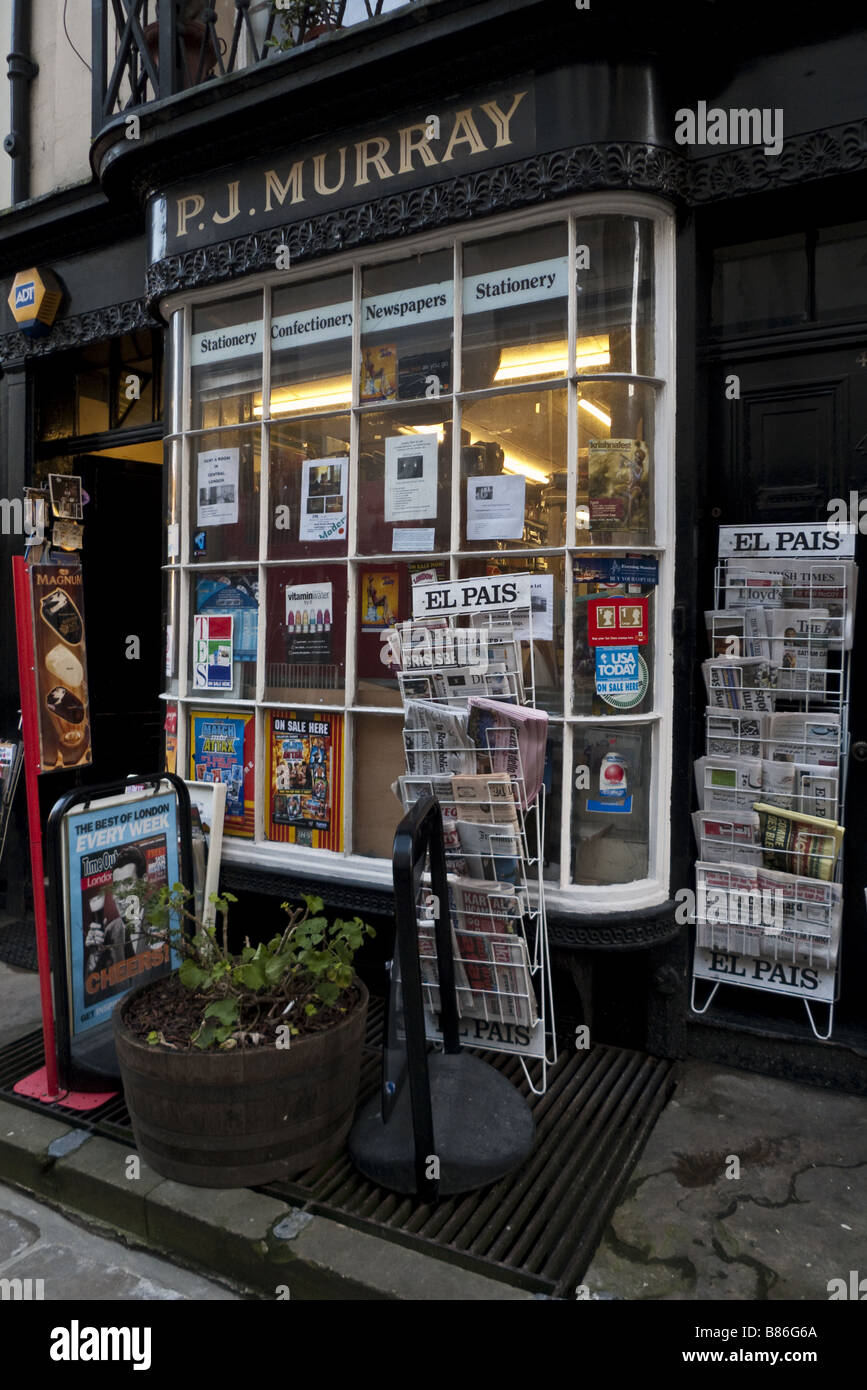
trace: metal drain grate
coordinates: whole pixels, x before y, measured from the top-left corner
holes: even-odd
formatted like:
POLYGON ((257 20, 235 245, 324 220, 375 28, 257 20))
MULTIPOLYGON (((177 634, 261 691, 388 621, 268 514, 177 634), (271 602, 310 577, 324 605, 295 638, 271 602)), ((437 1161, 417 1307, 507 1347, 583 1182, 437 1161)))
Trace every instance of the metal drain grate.
MULTIPOLYGON (((528 1098, 538 1130, 535 1150, 522 1168, 486 1189, 429 1205, 374 1185, 355 1171, 346 1152, 298 1177, 261 1189, 303 1208, 490 1277, 554 1298, 572 1298, 650 1131, 675 1086, 674 1064, 620 1048, 598 1045, 586 1051, 564 1051, 548 1074, 548 1090, 542 1097, 531 1094, 517 1059, 503 1054, 477 1053, 498 1068, 528 1098)), ((86 1115, 11 1095, 14 1082, 43 1064, 41 1031, 0 1050, 0 1092, 6 1098, 130 1145, 132 1138, 128 1114, 122 1095, 86 1115)), ((379 1087, 383 1002, 371 1000, 360 1097, 363 1104, 379 1087)))

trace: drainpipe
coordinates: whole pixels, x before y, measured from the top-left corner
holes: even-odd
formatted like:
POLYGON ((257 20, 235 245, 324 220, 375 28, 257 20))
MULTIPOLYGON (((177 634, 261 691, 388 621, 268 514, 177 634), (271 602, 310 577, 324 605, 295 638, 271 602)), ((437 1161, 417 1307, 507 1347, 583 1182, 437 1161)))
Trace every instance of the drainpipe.
POLYGON ((38 74, 38 65, 32 61, 27 52, 29 36, 30 0, 13 0, 11 50, 7 57, 10 92, 10 133, 4 138, 3 147, 12 160, 12 178, 11 201, 13 206, 28 199, 30 190, 30 129, 29 84, 38 74))

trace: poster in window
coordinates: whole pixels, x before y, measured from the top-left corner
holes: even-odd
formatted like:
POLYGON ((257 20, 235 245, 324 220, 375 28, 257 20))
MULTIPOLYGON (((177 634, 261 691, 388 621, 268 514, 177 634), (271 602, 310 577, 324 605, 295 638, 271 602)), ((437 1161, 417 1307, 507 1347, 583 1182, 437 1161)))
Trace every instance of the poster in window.
POLYGON ((193 667, 193 689, 231 689, 233 679, 232 670, 232 614, 218 616, 194 615, 193 667))
POLYGON ((167 940, 157 941, 145 926, 142 885, 161 886, 179 881, 178 836, 175 793, 122 799, 69 814, 64 818, 68 933, 67 946, 72 1032, 78 1035, 108 1020, 117 997, 139 983, 165 975, 181 961, 167 940))
POLYGON ((451 350, 439 351, 400 355, 398 366, 398 395, 401 400, 428 398, 434 398, 451 390, 451 350))
POLYGON ((254 716, 249 713, 223 713, 218 711, 192 710, 190 714, 190 780, 204 782, 221 782, 226 785, 225 834, 251 839, 254 832, 254 743, 255 733, 254 716))
POLYGON ((361 627, 363 633, 375 633, 389 629, 397 622, 399 589, 399 575, 396 569, 382 570, 361 570, 359 590, 361 627))
POLYGON ((235 447, 205 451, 198 454, 197 487, 197 527, 208 527, 237 524, 239 517, 239 467, 240 449, 235 447))
POLYGON ((269 711, 267 723, 269 757, 267 786, 266 822, 269 839, 315 848, 339 850, 343 848, 343 716, 290 710, 269 711))
POLYGON ((92 760, 83 614, 82 570, 78 565, 35 564, 30 566, 34 640, 34 674, 39 725, 40 771, 47 772, 90 764, 92 760))
POLYGON ((292 666, 306 665, 319 667, 332 663, 333 594, 331 581, 317 581, 302 585, 285 585, 285 618, 287 647, 286 660, 292 666))
POLYGON ((468 541, 503 539, 522 539, 524 532, 524 520, 526 481, 525 476, 504 474, 467 479, 467 508, 466 531, 468 541))
POLYGON ((385 466, 384 519, 388 522, 408 521, 435 518, 437 514, 438 444, 437 431, 427 433, 391 436, 385 439, 385 466))
POLYGON ((398 363, 396 346, 390 344, 377 347, 364 347, 361 368, 360 397, 361 403, 396 399, 398 389, 398 363))
POLYGON ((235 572, 217 576, 196 575, 196 613, 202 615, 232 615, 233 662, 255 662, 257 651, 258 623, 258 580, 254 572, 235 572))
POLYGON ((651 479, 650 451, 646 442, 630 439, 589 440, 588 451, 588 499, 590 528, 606 531, 647 531, 649 527, 649 502, 651 479))
POLYGON ((302 490, 299 535, 300 541, 334 541, 347 535, 347 460, 342 458, 333 457, 304 461, 302 467, 302 490))

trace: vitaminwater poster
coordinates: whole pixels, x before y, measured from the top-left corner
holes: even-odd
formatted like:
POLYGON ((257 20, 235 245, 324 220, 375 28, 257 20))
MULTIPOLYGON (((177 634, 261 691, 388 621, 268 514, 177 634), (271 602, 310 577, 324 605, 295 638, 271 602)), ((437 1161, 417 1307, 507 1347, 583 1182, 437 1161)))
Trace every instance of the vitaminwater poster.
POLYGON ((343 846, 343 716, 306 711, 280 710, 269 712, 267 721, 269 757, 266 814, 267 833, 270 839, 322 849, 341 850, 343 846))
POLYGON ((40 772, 46 772, 90 764, 92 760, 89 718, 82 592, 82 572, 79 566, 36 564, 30 566, 32 592, 36 695, 40 738, 40 772))
POLYGON ((224 783, 227 789, 224 834, 248 838, 254 835, 254 747, 255 727, 253 714, 240 713, 228 714, 210 710, 192 710, 190 714, 190 781, 224 783))
POLYGON ((333 595, 331 582, 317 582, 309 584, 285 587, 285 617, 287 640, 287 661, 292 664, 329 664, 332 659, 332 633, 333 595))

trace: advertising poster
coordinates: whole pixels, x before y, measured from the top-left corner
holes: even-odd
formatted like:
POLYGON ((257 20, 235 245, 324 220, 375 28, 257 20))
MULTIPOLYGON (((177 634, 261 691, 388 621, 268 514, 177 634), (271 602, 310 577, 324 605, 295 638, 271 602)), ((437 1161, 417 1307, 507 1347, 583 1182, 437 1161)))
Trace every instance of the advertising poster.
POLYGON ((117 997, 136 985, 169 973, 181 961, 168 940, 155 940, 145 924, 142 885, 174 884, 179 878, 176 801, 173 793, 122 798, 122 803, 96 805, 64 817, 68 936, 67 945, 72 1034, 80 1034, 108 1020, 117 997))
POLYGON ((435 518, 437 512, 438 439, 435 429, 432 433, 392 436, 385 439, 385 458, 384 519, 388 522, 418 520, 435 518))
POLYGON ((380 632, 392 627, 397 622, 399 584, 399 571, 393 570, 361 570, 359 590, 361 627, 362 632, 371 633, 380 632))
POLYGON ((346 537, 347 531, 347 460, 336 457, 304 461, 302 467, 302 490, 299 537, 300 541, 331 541, 346 537))
POLYGON ((80 476, 57 474, 49 474, 49 485, 52 513, 54 517, 71 521, 81 521, 83 517, 83 504, 82 481, 80 476))
POLYGON ((231 614, 232 623, 233 661, 252 662, 256 661, 258 630, 258 580, 254 573, 236 572, 216 577, 196 576, 196 613, 202 615, 220 615, 231 614))
POLYGON ((228 614, 220 616, 195 615, 194 620, 193 685, 195 689, 231 689, 233 678, 232 657, 232 615, 228 614))
POLYGON ((174 774, 177 766, 177 724, 178 716, 177 705, 172 704, 167 706, 163 728, 165 735, 165 770, 174 774))
POLYGON ((394 345, 382 345, 378 347, 364 347, 361 369, 360 398, 362 403, 367 402, 396 399, 398 384, 397 352, 394 345))
POLYGON ((332 630, 333 594, 331 581, 319 581, 304 585, 285 585, 285 618, 287 638, 287 661, 293 665, 319 665, 330 664, 332 660, 332 630))
POLYGON ((239 515, 239 447, 209 450, 198 454, 197 489, 198 500, 196 526, 203 527, 237 524, 239 515))
POLYGON ((225 834, 251 839, 254 832, 254 744, 255 732, 254 715, 245 713, 225 714, 213 711, 193 710, 190 714, 190 780, 200 782, 222 782, 226 788, 225 834))
POLYGON ((89 764, 92 760, 89 717, 82 593, 82 572, 79 566, 38 564, 30 566, 32 591, 36 693, 40 743, 40 772, 46 772, 89 764))
POLYGON ((588 452, 589 527, 609 531, 646 531, 649 526, 650 452, 646 442, 627 439, 589 440, 588 452))
POLYGON ((523 475, 512 475, 502 474, 467 479, 467 540, 519 539, 523 538, 526 480, 523 475))
POLYGON ((302 711, 270 711, 268 717, 268 740, 269 754, 266 815, 269 839, 316 848, 338 850, 343 848, 343 813, 342 790, 343 764, 343 716, 302 711))
POLYGON ((592 599, 587 602, 588 624, 588 641, 591 646, 609 645, 614 646, 625 646, 642 645, 648 643, 648 598, 635 596, 615 597, 592 599))
POLYGON ((399 359, 398 368, 398 395, 401 400, 426 398, 430 399, 451 390, 451 351, 445 348, 444 351, 402 355, 399 359))

